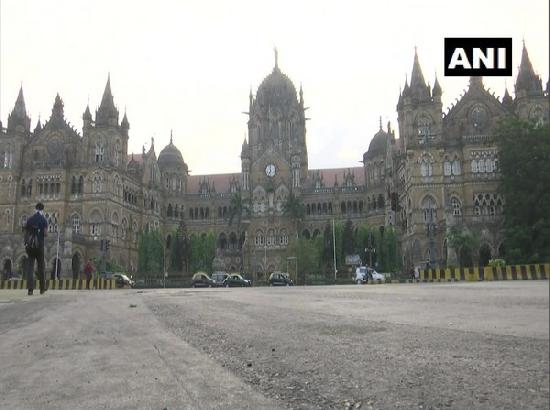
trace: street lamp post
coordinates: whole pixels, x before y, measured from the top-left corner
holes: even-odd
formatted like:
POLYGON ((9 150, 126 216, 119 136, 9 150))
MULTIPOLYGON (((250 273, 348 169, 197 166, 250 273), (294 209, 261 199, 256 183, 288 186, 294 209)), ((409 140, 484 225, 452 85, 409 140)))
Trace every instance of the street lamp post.
POLYGON ((370 233, 369 236, 369 241, 368 245, 365 249, 365 253, 368 253, 369 257, 369 267, 373 268, 372 267, 372 257, 376 252, 376 248, 373 246, 372 241, 372 233, 370 233))

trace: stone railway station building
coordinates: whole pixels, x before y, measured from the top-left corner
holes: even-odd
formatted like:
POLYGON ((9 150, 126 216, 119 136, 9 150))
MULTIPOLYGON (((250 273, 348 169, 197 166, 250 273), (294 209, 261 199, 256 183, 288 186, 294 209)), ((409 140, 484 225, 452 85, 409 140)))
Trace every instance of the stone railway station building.
POLYGON ((217 237, 218 255, 226 270, 257 274, 286 269, 288 246, 296 236, 296 223, 282 211, 287 197, 292 191, 305 204, 306 214, 300 225, 299 235, 308 239, 328 230, 332 221, 352 221, 353 225, 394 226, 398 237, 404 266, 425 265, 426 261, 442 266, 456 263, 456 253, 447 245, 446 236, 451 226, 461 223, 480 237, 479 259, 503 255, 503 199, 497 191, 499 169, 494 130, 499 119, 514 116, 539 122, 549 122, 549 84, 543 89, 541 78, 535 73, 524 47, 513 99, 506 89, 501 100, 486 89, 481 78, 470 77, 468 89, 446 113, 442 108, 442 87, 436 78, 433 87, 426 84, 416 52, 410 78, 397 99, 399 139, 389 123, 377 131, 363 157, 363 166, 337 169, 310 169, 308 165, 304 95, 281 70, 276 61, 272 71, 249 98, 248 138, 241 144, 241 172, 212 175, 192 175, 173 140, 157 154, 153 140, 148 151, 128 153, 130 124, 125 112, 122 120, 114 102, 109 78, 95 116, 86 106, 81 132, 72 127, 64 116, 64 102, 57 94, 49 121, 32 128, 21 89, 5 126, 0 125, 0 254, 3 272, 20 272, 25 260, 21 229, 37 201, 44 202, 50 229, 46 244, 47 270, 55 263, 57 240, 59 236, 62 277, 80 273, 85 260, 100 255, 100 240, 110 240, 109 258, 133 272, 137 269, 138 236, 144 229, 159 228, 168 243, 174 230, 184 221, 191 236, 213 231, 217 237), (251 208, 239 224, 229 222, 231 199, 238 191, 251 208))

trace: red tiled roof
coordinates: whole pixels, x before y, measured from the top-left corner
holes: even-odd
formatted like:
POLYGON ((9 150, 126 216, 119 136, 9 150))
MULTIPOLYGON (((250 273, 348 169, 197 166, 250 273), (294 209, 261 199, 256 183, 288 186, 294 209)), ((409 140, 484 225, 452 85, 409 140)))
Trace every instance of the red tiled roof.
POLYGON ((323 176, 323 181, 326 188, 334 186, 335 177, 340 186, 344 181, 344 175, 350 171, 354 176, 355 184, 359 186, 364 185, 365 181, 363 167, 349 167, 347 168, 318 169, 310 169, 308 172, 308 176, 310 180, 313 179, 314 174, 318 172, 323 176))
POLYGON ((187 179, 187 193, 192 194, 199 193, 200 182, 206 179, 210 185, 214 184, 215 189, 217 193, 224 193, 230 191, 230 182, 234 177, 237 182, 240 182, 240 173, 226 173, 222 174, 196 175, 189 175, 187 179))

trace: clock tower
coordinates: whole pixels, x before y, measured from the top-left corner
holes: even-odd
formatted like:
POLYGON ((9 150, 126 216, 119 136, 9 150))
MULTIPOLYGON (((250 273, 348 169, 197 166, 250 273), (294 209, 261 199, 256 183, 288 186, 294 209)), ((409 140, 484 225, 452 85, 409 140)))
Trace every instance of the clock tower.
POLYGON ((278 65, 277 51, 275 49, 275 62, 272 72, 262 81, 255 96, 250 91, 249 100, 248 139, 243 142, 241 155, 242 167, 242 198, 250 205, 250 223, 248 227, 248 245, 254 249, 250 264, 250 270, 258 272, 270 272, 276 269, 282 269, 285 262, 285 253, 289 238, 295 237, 294 223, 289 216, 284 214, 284 205, 290 192, 299 196, 306 180, 308 169, 307 150, 305 136, 305 111, 302 88, 298 92, 289 77, 282 72, 278 65))

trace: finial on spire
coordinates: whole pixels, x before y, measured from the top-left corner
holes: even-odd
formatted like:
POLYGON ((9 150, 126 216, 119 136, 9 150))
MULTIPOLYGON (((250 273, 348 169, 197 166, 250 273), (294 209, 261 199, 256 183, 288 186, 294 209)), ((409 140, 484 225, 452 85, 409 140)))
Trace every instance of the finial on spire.
POLYGON ((173 131, 171 128, 170 133, 170 144, 173 144, 173 131))
POLYGON ((382 129, 382 116, 379 116, 379 127, 381 131, 382 129))
POLYGON ((278 68, 278 52, 277 47, 274 47, 274 52, 275 64, 275 68, 278 68))

